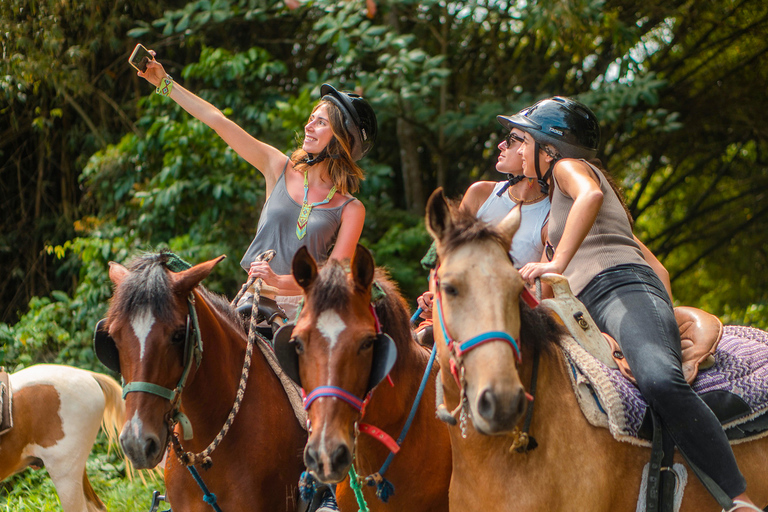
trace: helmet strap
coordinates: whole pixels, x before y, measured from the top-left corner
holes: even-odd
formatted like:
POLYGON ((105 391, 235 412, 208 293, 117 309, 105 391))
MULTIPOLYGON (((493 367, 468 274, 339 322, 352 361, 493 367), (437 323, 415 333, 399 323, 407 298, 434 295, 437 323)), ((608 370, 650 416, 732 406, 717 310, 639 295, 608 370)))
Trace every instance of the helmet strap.
POLYGON ((496 196, 500 197, 506 192, 508 188, 522 181, 526 177, 523 175, 507 174, 507 183, 503 185, 501 189, 497 192, 496 196))
POLYGON ((549 171, 543 178, 540 170, 539 157, 541 146, 539 142, 535 140, 534 147, 534 166, 535 172, 537 176, 537 180, 541 188, 542 193, 548 193, 549 188, 546 180, 549 176, 549 171))
POLYGON ((307 165, 312 166, 321 162, 328 157, 327 146, 323 151, 316 156, 308 153, 304 161, 307 165))

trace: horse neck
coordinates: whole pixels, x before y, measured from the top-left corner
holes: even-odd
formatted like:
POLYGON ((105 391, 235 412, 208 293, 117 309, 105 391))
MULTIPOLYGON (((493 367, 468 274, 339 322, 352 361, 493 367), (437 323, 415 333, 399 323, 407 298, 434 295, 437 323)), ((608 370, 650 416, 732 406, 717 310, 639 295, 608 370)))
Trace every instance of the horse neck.
POLYGON ((390 377, 394 387, 386 379, 379 384, 366 408, 366 412, 364 421, 375 425, 380 428, 384 428, 388 425, 402 425, 409 413, 416 396, 429 358, 429 353, 410 338, 396 341, 398 353, 397 360, 390 373, 390 377))
MULTIPOLYGON (((212 424, 211 429, 219 429, 226 418, 235 400, 246 351, 246 339, 243 332, 225 320, 220 318, 218 313, 197 293, 196 309, 203 345, 203 357, 200 365, 191 376, 182 396, 182 408, 194 426, 212 424)), ((256 389, 267 384, 255 383, 258 374, 263 374, 267 369, 267 364, 260 350, 254 349, 250 370, 249 384, 256 389)))

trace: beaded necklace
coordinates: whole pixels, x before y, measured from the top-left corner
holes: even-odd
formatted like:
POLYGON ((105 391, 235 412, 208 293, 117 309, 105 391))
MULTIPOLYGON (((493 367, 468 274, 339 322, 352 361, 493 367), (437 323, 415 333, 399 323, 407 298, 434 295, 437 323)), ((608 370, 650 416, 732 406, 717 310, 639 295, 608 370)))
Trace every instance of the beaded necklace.
POLYGON ((334 195, 336 191, 336 186, 334 185, 330 190, 327 196, 323 201, 312 203, 308 203, 308 172, 304 171, 304 197, 303 202, 297 222, 296 231, 296 235, 299 240, 303 239, 306 234, 309 216, 313 208, 328 203, 334 195))

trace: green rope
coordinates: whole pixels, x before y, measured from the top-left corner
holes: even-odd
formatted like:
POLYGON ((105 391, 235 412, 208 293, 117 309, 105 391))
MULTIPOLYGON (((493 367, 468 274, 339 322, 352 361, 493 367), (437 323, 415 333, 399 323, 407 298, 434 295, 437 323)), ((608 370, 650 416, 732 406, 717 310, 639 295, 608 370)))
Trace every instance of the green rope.
POLYGON ((349 471, 350 486, 354 493, 358 504, 359 510, 358 512, 369 512, 369 509, 363 495, 360 481, 355 469, 354 464, 352 464, 349 471))

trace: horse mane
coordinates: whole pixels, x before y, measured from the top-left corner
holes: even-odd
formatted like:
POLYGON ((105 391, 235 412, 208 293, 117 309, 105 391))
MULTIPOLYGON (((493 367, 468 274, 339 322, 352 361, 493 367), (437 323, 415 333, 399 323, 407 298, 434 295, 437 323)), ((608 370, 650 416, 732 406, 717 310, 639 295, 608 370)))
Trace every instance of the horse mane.
POLYGON ((534 309, 528 306, 525 301, 520 300, 520 318, 521 322, 520 331, 520 337, 521 343, 530 345, 534 348, 549 353, 558 345, 559 341, 567 332, 565 328, 555 320, 550 310, 544 306, 539 306, 534 309))
MULTIPOLYGON (((374 276, 375 284, 383 291, 383 297, 373 299, 374 307, 383 331, 390 335, 398 344, 400 339, 411 341, 410 320, 408 307, 397 286, 390 278, 384 268, 376 267, 374 276)), ((308 299, 314 306, 317 314, 330 309, 342 309, 347 308, 352 295, 351 284, 343 264, 335 260, 329 260, 322 268, 310 291, 308 299)))
MULTIPOLYGON (((155 253, 143 253, 132 260, 128 265, 129 274, 115 291, 110 308, 110 318, 127 317, 131 312, 141 308, 149 308, 160 322, 167 323, 172 322, 174 318, 173 310, 174 306, 173 293, 167 273, 169 262, 177 261, 178 257, 170 251, 162 251, 155 253)), ((215 309, 241 331, 245 332, 243 320, 225 297, 212 292, 199 284, 197 289, 205 298, 211 307, 215 309)))
POLYGON ((396 283, 392 281, 385 269, 377 267, 375 273, 375 281, 384 293, 384 296, 374 302, 374 308, 381 324, 382 329, 385 333, 389 334, 399 347, 402 342, 413 343, 413 338, 410 325, 410 312, 406 301, 400 292, 396 283))
POLYGON ((489 240, 497 243, 507 251, 506 243, 501 234, 490 224, 477 218, 475 215, 462 208, 451 207, 451 224, 450 229, 446 230, 441 238, 440 243, 445 253, 449 253, 466 244, 489 240))

